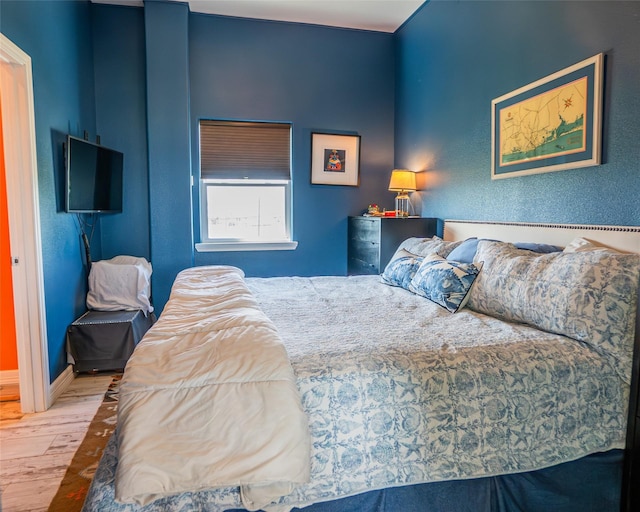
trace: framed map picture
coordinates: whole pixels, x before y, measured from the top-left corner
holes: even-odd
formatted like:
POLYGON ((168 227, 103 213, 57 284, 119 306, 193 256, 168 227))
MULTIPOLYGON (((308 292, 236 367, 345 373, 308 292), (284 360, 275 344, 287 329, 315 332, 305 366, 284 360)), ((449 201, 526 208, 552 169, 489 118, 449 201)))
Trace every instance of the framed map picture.
POLYGON ((311 184, 318 184, 358 186, 359 178, 360 141, 360 135, 337 135, 318 133, 311 133, 311 184))
POLYGON ((603 54, 599 54, 493 100, 492 107, 492 179, 497 179, 591 166, 600 164, 601 146, 602 82, 603 54))

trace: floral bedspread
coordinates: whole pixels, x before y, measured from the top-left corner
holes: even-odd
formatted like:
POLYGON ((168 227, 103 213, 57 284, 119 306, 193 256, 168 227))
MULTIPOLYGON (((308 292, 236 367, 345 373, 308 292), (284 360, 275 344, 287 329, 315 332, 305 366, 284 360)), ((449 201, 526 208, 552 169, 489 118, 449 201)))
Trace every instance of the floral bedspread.
MULTIPOLYGON (((452 479, 464 479, 533 470, 581 458, 589 454, 624 447, 629 388, 604 358, 584 343, 519 324, 509 323, 465 309, 453 315, 436 304, 405 290, 381 284, 378 276, 246 279, 261 307, 277 327, 287 349, 310 424, 312 440, 311 481, 280 500, 277 511, 381 488, 452 479)), ((239 489, 229 488, 182 494, 154 502, 141 509, 113 502, 113 476, 118 456, 113 439, 106 449, 85 504, 85 510, 150 511, 180 510, 195 506, 199 510, 220 511, 240 506, 239 489)))

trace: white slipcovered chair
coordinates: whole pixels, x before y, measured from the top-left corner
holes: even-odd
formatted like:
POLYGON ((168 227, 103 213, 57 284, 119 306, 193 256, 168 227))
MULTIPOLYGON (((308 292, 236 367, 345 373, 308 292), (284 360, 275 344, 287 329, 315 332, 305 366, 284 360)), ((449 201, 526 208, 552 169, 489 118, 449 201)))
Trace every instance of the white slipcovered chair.
POLYGON ((146 316, 154 310, 151 304, 151 283, 152 265, 144 258, 129 256, 117 256, 109 260, 102 260, 92 263, 88 283, 88 291, 86 302, 88 309, 99 311, 123 311, 142 310, 146 316))

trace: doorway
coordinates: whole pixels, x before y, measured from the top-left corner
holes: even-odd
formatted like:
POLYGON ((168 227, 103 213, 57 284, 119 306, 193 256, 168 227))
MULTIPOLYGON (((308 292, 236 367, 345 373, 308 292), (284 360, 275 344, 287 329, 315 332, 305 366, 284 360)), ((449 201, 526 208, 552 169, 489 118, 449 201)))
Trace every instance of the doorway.
POLYGON ((10 248, 6 186, 2 115, 2 97, 0 88, 0 325, 2 329, 0 340, 0 402, 19 400, 17 350, 17 345, 15 331, 15 318, 13 302, 13 290, 11 272, 11 253, 10 248))
POLYGON ((6 178, 7 207, 11 253, 11 267, 21 406, 23 413, 45 411, 51 403, 48 363, 42 255, 39 211, 32 69, 30 57, 6 37, 0 33, 0 99, 2 106, 3 147, 6 178))

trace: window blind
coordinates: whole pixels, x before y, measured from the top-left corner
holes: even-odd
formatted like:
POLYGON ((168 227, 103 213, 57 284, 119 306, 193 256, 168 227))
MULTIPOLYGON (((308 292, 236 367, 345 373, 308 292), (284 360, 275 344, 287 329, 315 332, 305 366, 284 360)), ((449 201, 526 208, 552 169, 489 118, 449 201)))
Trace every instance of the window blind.
POLYGON ((200 171, 202 179, 290 179, 290 133, 291 125, 287 123, 232 122, 208 120, 200 120, 200 171))

